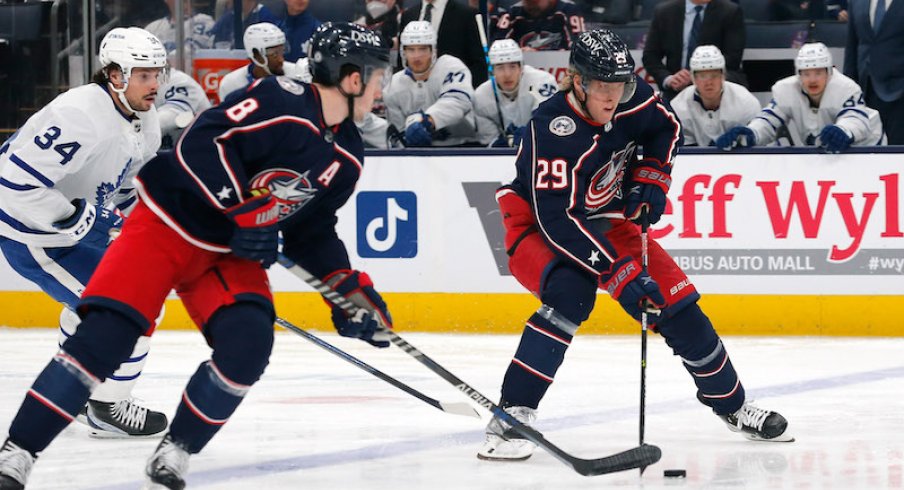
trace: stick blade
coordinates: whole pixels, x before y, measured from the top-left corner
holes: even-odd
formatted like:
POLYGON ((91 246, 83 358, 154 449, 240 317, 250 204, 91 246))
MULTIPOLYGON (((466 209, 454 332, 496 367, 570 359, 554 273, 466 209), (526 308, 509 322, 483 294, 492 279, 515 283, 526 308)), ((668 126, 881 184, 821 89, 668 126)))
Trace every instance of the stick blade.
POLYGON ((441 410, 448 413, 472 417, 480 419, 479 413, 470 405, 466 403, 454 402, 444 402, 440 401, 439 404, 441 410))
POLYGON ((591 460, 582 460, 577 462, 573 465, 575 470, 579 473, 585 476, 593 476, 622 471, 640 468, 652 465, 660 460, 662 454, 660 448, 654 445, 643 444, 643 445, 607 457, 591 460))

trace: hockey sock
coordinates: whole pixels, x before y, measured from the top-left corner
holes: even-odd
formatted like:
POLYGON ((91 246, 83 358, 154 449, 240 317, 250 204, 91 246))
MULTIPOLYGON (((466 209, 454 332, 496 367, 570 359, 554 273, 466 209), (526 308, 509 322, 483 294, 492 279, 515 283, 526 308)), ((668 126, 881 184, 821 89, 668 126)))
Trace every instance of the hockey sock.
POLYGON ((722 415, 733 413, 741 407, 745 399, 745 391, 722 343, 709 320, 696 303, 683 309, 670 319, 660 324, 658 329, 675 354, 681 357, 685 368, 691 375, 698 389, 698 400, 713 409, 715 413, 722 415))
POLYGON ((510 406, 525 406, 536 409, 540 401, 544 396, 564 358, 565 353, 577 329, 576 325, 557 313, 550 307, 544 305, 528 319, 515 355, 508 368, 503 381, 501 406, 505 407, 510 406))

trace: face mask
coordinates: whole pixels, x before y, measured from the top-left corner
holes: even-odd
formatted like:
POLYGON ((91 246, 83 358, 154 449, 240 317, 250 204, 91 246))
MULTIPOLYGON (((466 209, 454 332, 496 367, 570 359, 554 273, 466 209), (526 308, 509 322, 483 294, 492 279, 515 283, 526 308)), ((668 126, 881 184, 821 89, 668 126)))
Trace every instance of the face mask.
POLYGON ((378 1, 371 1, 366 3, 366 9, 371 18, 376 19, 388 12, 390 8, 386 3, 378 1))

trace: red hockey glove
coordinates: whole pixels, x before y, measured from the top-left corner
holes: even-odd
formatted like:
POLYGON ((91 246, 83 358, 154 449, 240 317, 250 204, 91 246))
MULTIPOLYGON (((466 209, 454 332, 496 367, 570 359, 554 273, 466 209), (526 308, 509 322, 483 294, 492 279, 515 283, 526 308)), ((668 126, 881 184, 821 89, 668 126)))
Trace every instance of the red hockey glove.
POLYGON ((267 188, 250 190, 250 197, 243 202, 227 209, 225 215, 237 225, 229 244, 233 254, 240 257, 260 262, 266 269, 277 260, 278 246, 278 218, 279 210, 276 201, 267 188))

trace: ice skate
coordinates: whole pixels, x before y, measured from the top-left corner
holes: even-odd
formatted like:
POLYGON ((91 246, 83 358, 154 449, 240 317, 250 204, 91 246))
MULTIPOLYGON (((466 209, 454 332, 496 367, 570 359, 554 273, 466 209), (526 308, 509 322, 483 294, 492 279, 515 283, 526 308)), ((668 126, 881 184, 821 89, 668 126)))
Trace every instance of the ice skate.
POLYGON ((167 418, 163 413, 154 411, 140 406, 130 399, 111 403, 88 400, 86 419, 91 431, 91 437, 103 438, 150 437, 161 433, 167 428, 168 422, 167 418))
POLYGON ((142 490, 183 490, 185 486, 184 476, 188 470, 189 458, 190 454, 183 448, 172 440, 168 433, 160 443, 146 466, 146 473, 148 480, 142 490))
POLYGON ((778 413, 757 407, 750 402, 746 402, 736 413, 719 416, 726 424, 731 431, 740 433, 749 440, 773 442, 793 442, 794 438, 786 433, 788 423, 786 419, 778 413))
POLYGON ((7 440, 0 449, 0 490, 23 490, 28 477, 36 458, 30 453, 7 440))
MULTIPOLYGON (((486 427, 486 441, 477 453, 477 458, 485 460, 508 461, 519 461, 529 459, 537 445, 532 442, 522 438, 514 431, 510 429, 510 425, 504 422, 498 417, 494 416, 486 427)), ((525 406, 512 406, 504 409, 507 413, 523 424, 529 425, 536 420, 536 410, 525 406)))

